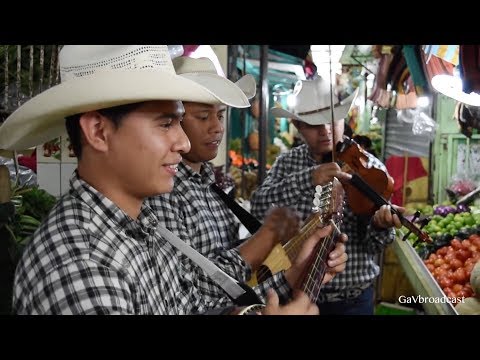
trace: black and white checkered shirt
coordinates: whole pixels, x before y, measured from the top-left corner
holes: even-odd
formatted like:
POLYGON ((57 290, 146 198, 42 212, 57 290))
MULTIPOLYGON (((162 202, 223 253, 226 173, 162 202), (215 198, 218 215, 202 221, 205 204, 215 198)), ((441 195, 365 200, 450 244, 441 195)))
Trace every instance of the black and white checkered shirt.
POLYGON ((35 233, 33 238, 26 248, 16 270, 14 284, 13 309, 18 314, 187 314, 202 313, 215 308, 232 305, 229 298, 218 296, 219 288, 188 258, 176 250, 156 233, 157 217, 151 209, 144 205, 137 220, 132 219, 107 198, 78 177, 75 171, 70 181, 71 189, 52 210, 48 217, 35 233), (216 297, 210 297, 209 293, 214 293, 216 297))
MULTIPOLYGON (((279 156, 268 173, 264 182, 253 194, 251 199, 252 213, 258 218, 262 218, 272 204, 279 206, 288 206, 298 211, 304 220, 311 214, 314 191, 311 172, 317 164, 309 152, 307 145, 303 144, 279 156)), ((394 230, 375 230, 370 223, 370 219, 364 219, 352 213, 348 205, 344 207, 344 217, 341 230, 349 236, 346 245, 346 250, 348 257, 345 271, 336 275, 332 281, 324 285, 323 289, 330 292, 343 291, 353 288, 365 287, 372 283, 379 272, 379 266, 375 263, 374 255, 386 245, 392 242, 394 238, 394 230)), ((369 167, 372 163, 377 167, 386 170, 382 162, 369 153, 369 167)))
MULTIPOLYGON (((220 268, 234 278, 242 282, 248 281, 251 275, 251 267, 243 260, 236 247, 239 243, 239 221, 235 215, 218 195, 209 187, 215 180, 213 169, 208 163, 202 165, 200 173, 193 171, 190 166, 180 162, 175 179, 174 190, 170 193, 157 196, 148 199, 149 205, 157 214, 163 225, 191 246, 214 262, 220 268)), ((264 301, 268 288, 274 288, 283 302, 289 298, 291 290, 282 271, 254 288, 258 296, 264 301)), ((223 296, 219 292, 216 296, 223 296)))

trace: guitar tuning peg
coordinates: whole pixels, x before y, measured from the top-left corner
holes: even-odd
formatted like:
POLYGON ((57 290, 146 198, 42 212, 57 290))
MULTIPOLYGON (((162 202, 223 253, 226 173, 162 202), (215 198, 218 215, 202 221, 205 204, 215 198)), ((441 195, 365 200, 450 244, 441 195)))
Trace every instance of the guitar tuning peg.
POLYGON ((319 206, 321 202, 319 198, 315 197, 313 200, 313 202, 314 206, 318 207, 319 206))
POLYGON ((315 192, 319 194, 323 193, 322 192, 322 187, 321 185, 317 185, 315 188, 315 192))

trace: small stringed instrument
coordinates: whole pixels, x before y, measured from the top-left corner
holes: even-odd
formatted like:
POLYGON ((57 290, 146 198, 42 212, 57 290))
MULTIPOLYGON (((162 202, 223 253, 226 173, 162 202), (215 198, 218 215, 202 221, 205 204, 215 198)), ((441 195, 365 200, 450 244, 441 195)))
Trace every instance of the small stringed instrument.
POLYGON ((331 193, 330 203, 327 211, 320 216, 322 224, 327 225, 330 223, 333 225, 333 232, 318 243, 312 254, 305 272, 301 277, 298 288, 307 294, 314 304, 318 299, 324 276, 328 267, 327 261, 329 254, 334 248, 338 235, 340 235, 339 226, 343 218, 343 208, 345 192, 339 181, 335 177, 331 193))
MULTIPOLYGON (((432 242, 432 240, 426 232, 422 231, 423 226, 429 221, 424 222, 420 228, 415 225, 413 221, 410 221, 392 206, 386 198, 389 198, 393 190, 393 180, 385 171, 375 168, 366 168, 367 156, 357 143, 348 137, 344 137, 344 142, 339 142, 336 146, 336 152, 338 159, 348 166, 354 172, 350 172, 352 177, 345 186, 349 205, 355 214, 372 214, 383 205, 390 205, 392 214, 396 214, 401 222, 409 231, 402 239, 407 240, 409 233, 414 233, 420 241, 427 242, 432 242)), ((419 212, 415 217, 419 217, 419 212)))
POLYGON ((335 195, 341 192, 343 193, 343 189, 338 179, 334 178, 334 180, 323 186, 316 186, 313 202, 312 214, 296 236, 292 237, 289 241, 282 245, 278 244, 273 248, 258 270, 252 276, 247 285, 254 286, 275 274, 283 270, 290 269, 292 260, 297 256, 303 243, 319 226, 326 225, 324 221, 327 215, 332 213, 337 200, 332 201, 332 194, 335 195))

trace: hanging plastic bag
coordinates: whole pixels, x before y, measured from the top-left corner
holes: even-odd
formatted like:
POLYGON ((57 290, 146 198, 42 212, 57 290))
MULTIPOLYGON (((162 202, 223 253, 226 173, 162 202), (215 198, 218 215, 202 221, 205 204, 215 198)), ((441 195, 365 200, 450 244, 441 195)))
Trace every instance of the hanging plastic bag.
POLYGON ((435 132, 437 124, 434 120, 422 111, 419 111, 415 117, 413 122, 412 129, 413 134, 417 135, 421 135, 428 136, 432 141, 435 136, 435 132))

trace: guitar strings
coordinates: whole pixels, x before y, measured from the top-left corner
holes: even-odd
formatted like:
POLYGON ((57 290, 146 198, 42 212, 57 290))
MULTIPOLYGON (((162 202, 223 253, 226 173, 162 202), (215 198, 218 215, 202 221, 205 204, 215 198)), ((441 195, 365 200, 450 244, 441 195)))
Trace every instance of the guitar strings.
POLYGON ((333 233, 325 238, 319 245, 318 255, 317 255, 302 287, 303 291, 308 294, 312 302, 316 302, 319 296, 324 276, 328 267, 327 260, 326 261, 327 252, 329 252, 335 242, 336 237, 341 233, 334 221, 331 218, 330 222, 334 227, 333 233))
MULTIPOLYGON (((304 242, 305 239, 312 235, 312 234, 318 227, 322 220, 321 216, 315 216, 308 222, 303 226, 299 233, 287 242, 283 247, 287 255, 290 260, 294 259, 297 256, 300 249, 300 245, 304 242)), ((324 200, 331 198, 331 190, 333 186, 329 184, 323 187, 327 190, 322 189, 322 194, 321 192, 320 199, 323 204, 320 208, 321 209, 320 214, 324 213, 324 208, 329 207, 330 203, 324 200)), ((260 279, 264 277, 271 271, 267 268, 261 268, 258 272, 257 279, 260 279)), ((277 267, 281 265, 282 260, 277 257, 271 265, 273 267, 277 267)))

